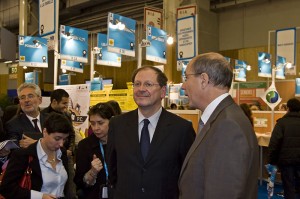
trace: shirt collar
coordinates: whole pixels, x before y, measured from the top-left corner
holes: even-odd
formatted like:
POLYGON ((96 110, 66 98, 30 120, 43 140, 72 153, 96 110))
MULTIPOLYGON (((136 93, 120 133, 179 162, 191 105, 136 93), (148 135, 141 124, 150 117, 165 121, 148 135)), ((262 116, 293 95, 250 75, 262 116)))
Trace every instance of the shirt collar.
POLYGON ((34 119, 38 119, 39 122, 40 120, 40 112, 36 118, 35 116, 35 118, 30 116, 26 114, 25 114, 30 121, 32 121, 34 119))
POLYGON ((202 115, 201 114, 201 119, 205 125, 206 123, 213 112, 221 101, 226 98, 229 94, 230 93, 225 93, 221 95, 214 99, 205 109, 202 115))
POLYGON ((148 119, 150 122, 150 124, 157 124, 157 123, 162 111, 162 107, 160 107, 160 109, 154 114, 148 118, 144 117, 142 113, 141 113, 139 109, 138 110, 138 123, 140 124, 144 119, 148 119))
MULTIPOLYGON (((47 154, 46 154, 41 145, 41 142, 42 138, 40 139, 39 140, 37 144, 37 151, 38 159, 43 162, 46 162, 48 158, 47 154)), ((60 149, 59 148, 56 152, 56 158, 59 160, 61 160, 62 153, 60 149)))

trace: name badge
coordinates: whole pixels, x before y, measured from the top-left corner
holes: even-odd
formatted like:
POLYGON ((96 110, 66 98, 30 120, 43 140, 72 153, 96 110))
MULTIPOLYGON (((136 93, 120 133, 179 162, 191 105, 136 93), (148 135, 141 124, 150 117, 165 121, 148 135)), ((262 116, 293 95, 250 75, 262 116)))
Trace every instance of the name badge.
POLYGON ((102 189, 102 198, 108 198, 108 190, 106 186, 105 185, 102 189))

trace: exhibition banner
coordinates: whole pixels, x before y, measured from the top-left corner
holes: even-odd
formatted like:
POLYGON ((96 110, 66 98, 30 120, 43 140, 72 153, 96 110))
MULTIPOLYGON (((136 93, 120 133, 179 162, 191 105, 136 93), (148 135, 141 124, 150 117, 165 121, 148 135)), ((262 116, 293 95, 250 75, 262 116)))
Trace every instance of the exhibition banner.
POLYGON ((63 89, 67 91, 69 95, 69 110, 71 114, 71 117, 74 128, 79 129, 77 130, 81 131, 85 132, 86 128, 87 130, 89 125, 88 119, 88 115, 87 114, 89 109, 90 95, 89 96, 90 89, 88 84, 80 84, 76 85, 57 86, 56 85, 54 89, 63 89))
POLYGON ((48 55, 47 40, 43 38, 38 37, 24 36, 19 35, 18 39, 19 47, 19 66, 38 67, 48 68, 48 55))
POLYGON ((58 84, 61 85, 70 85, 70 75, 68 74, 63 74, 59 75, 59 80, 58 84))
POLYGON ((32 71, 34 72, 29 72, 25 73, 25 82, 28 83, 32 83, 38 85, 39 85, 38 76, 38 72, 36 71, 32 71))
POLYGON ((296 28, 288 28, 290 29, 286 29, 276 30, 276 56, 281 56, 286 58, 286 61, 291 63, 292 65, 292 67, 288 69, 287 67, 285 70, 286 74, 289 75, 296 75, 296 28))
POLYGON ((118 53, 124 55, 135 57, 135 40, 136 22, 135 20, 112 13, 108 13, 108 39, 108 51, 111 52, 118 53))
POLYGON ((271 54, 262 52, 259 52, 258 55, 258 76, 261 77, 271 77, 272 75, 271 57, 271 54))
POLYGON ((39 36, 43 37, 44 36, 51 34, 53 34, 55 31, 56 24, 55 20, 56 12, 56 0, 39 0, 39 36))
POLYGON ((68 60, 73 61, 87 63, 88 61, 88 31, 76 28, 63 25, 61 25, 60 28, 60 59, 68 60))
POLYGON ((105 34, 98 33, 97 36, 97 47, 100 48, 100 52, 97 55, 97 64, 99 65, 103 65, 112 66, 121 67, 121 54, 110 52, 108 51, 107 46, 107 35, 105 34))
POLYGON ((76 72, 83 73, 84 64, 80 62, 73 61, 61 59, 61 69, 66 69, 64 70, 72 71, 76 72))
POLYGON ((300 97, 300 78, 295 78, 295 97, 300 97))
POLYGON ((144 7, 144 23, 145 31, 148 24, 149 25, 156 28, 163 29, 163 10, 157 8, 151 7, 144 7))
POLYGON ((147 25, 147 29, 146 33, 147 37, 146 37, 149 42, 150 42, 150 46, 147 46, 146 49, 146 60, 152 61, 165 64, 167 63, 166 56, 166 46, 167 34, 165 31, 158 28, 153 27, 149 25, 147 25))
POLYGON ((235 60, 235 64, 234 69, 235 67, 234 73, 234 77, 235 81, 237 81, 246 82, 247 72, 246 67, 247 69, 247 63, 245 61, 239 60, 235 60))
POLYGON ((280 79, 285 79, 285 70, 286 58, 281 56, 277 56, 276 67, 276 73, 275 78, 280 79))
POLYGON ((91 82, 91 91, 103 90, 102 78, 98 77, 95 77, 91 82))
POLYGON ((177 60, 191 59, 196 56, 197 51, 196 48, 196 29, 195 31, 196 23, 195 25, 196 18, 195 16, 192 16, 183 18, 177 20, 177 24, 176 28, 177 34, 177 60))

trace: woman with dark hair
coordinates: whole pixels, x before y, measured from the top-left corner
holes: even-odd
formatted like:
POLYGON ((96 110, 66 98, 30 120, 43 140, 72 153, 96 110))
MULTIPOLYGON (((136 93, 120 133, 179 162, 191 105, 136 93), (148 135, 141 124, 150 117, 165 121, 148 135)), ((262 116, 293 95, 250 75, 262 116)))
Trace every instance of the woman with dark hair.
POLYGON ((249 106, 249 105, 245 103, 241 103, 243 104, 240 104, 240 107, 243 111, 250 121, 252 126, 254 125, 253 122, 252 111, 249 106))
POLYGON ((99 103, 93 106, 92 106, 88 113, 89 117, 89 121, 92 129, 93 130, 93 134, 79 142, 78 147, 76 159, 76 168, 74 180, 75 184, 77 185, 79 198, 88 198, 99 199, 106 198, 105 195, 107 195, 108 174, 107 167, 105 160, 105 154, 106 148, 107 136, 109 125, 109 121, 115 114, 115 113, 111 106, 107 103, 99 103))
POLYGON ((0 193, 7 199, 14 199, 16 198, 21 199, 40 198, 44 199, 63 198, 66 196, 67 190, 65 185, 68 178, 67 166, 68 162, 66 151, 63 147, 64 142, 73 130, 72 123, 63 115, 55 113, 51 113, 44 123, 43 136, 39 141, 32 144, 27 148, 16 149, 11 155, 9 162, 0 187, 0 193), (31 189, 22 188, 19 184, 28 166, 32 169, 31 178, 31 189), (32 157, 32 160, 29 164, 29 158, 32 157))

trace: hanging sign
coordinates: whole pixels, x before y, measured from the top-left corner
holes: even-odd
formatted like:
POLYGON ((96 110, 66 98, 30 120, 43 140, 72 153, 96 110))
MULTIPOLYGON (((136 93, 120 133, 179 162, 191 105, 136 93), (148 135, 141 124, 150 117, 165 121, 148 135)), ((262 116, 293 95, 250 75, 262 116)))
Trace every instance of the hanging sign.
POLYGON ((144 7, 144 23, 145 31, 148 24, 149 25, 156 28, 162 29, 163 27, 163 11, 161 9, 150 7, 144 7))
POLYGON ((177 27, 177 60, 191 59, 196 56, 197 51, 196 48, 196 40, 195 21, 195 16, 192 16, 180 19, 177 20, 177 24, 176 29, 177 27))
POLYGON ((135 40, 136 22, 135 20, 112 13, 108 13, 108 46, 108 51, 125 55, 135 57, 135 40))
POLYGON ((271 77, 272 75, 271 57, 271 54, 262 52, 259 52, 258 55, 258 76, 261 77, 271 77))
POLYGON ((52 34, 55 32, 55 28, 56 24, 55 25, 55 20, 56 12, 55 14, 56 8, 56 0, 39 0, 39 35, 42 37, 47 35, 52 34))
POLYGON ((112 66, 121 67, 121 54, 110 52, 107 49, 107 35, 105 34, 98 33, 97 36, 97 41, 98 45, 97 46, 99 49, 99 53, 97 53, 97 64, 99 65, 103 65, 112 66))
POLYGON ((88 31, 72 27, 61 25, 60 28, 60 59, 62 59, 79 62, 87 63, 88 61, 88 31))
POLYGON ((19 47, 19 66, 38 67, 48 68, 48 55, 47 40, 43 38, 38 37, 24 36, 19 35, 18 39, 19 47))
POLYGON ((66 69, 64 70, 72 71, 76 72, 83 73, 84 64, 80 62, 78 62, 67 60, 61 60, 61 69, 66 69))
POLYGON ((292 67, 288 69, 287 67, 286 70, 286 74, 291 75, 296 75, 296 28, 290 28, 288 29, 277 30, 276 33, 276 56, 281 56, 286 58, 286 61, 291 63, 292 65, 292 67))
POLYGON ((147 42, 148 40, 150 44, 147 48, 146 46, 146 60, 157 62, 161 63, 166 64, 167 60, 166 59, 166 44, 167 34, 165 31, 158 28, 153 27, 149 25, 147 25, 147 42))

